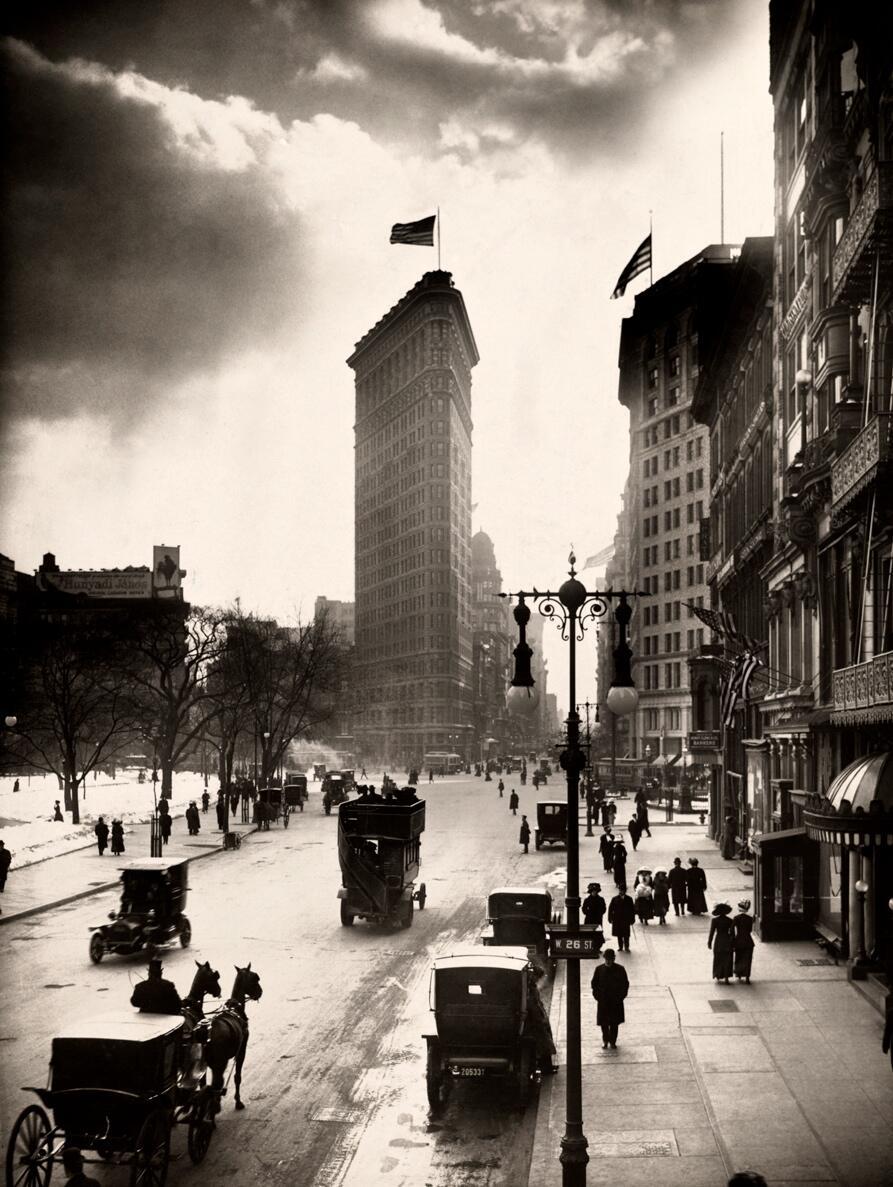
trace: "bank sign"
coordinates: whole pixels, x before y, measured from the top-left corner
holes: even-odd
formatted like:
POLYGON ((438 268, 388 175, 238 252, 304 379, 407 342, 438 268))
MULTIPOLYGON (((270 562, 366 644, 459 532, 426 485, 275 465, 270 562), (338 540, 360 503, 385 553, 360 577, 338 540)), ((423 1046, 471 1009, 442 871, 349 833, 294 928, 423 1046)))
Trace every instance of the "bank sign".
POLYGON ((721 731, 698 731, 690 733, 688 737, 688 748, 690 752, 695 752, 712 751, 720 749, 721 745, 721 731))

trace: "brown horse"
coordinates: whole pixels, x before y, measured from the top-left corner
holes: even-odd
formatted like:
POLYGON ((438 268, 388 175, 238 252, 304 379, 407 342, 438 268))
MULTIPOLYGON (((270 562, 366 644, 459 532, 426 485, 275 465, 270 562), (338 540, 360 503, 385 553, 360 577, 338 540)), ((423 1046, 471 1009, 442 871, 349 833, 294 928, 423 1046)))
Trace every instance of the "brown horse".
POLYGON ((235 1107, 238 1111, 245 1107, 240 1098, 241 1070, 244 1062, 249 1036, 249 1026, 245 1006, 246 1000, 258 1001, 262 995, 259 975, 252 971, 250 963, 245 969, 236 966, 236 975, 231 994, 225 1005, 211 1014, 206 1020, 209 1032, 205 1048, 205 1060, 212 1073, 212 1090, 221 1097, 224 1091, 224 1072, 230 1060, 235 1059, 234 1075, 235 1107))
POLYGON ((195 961, 197 969, 189 993, 182 1001, 182 1012, 191 1031, 204 1019, 203 999, 207 993, 216 998, 221 998, 221 991, 219 975, 218 971, 211 969, 209 962, 200 963, 195 961))

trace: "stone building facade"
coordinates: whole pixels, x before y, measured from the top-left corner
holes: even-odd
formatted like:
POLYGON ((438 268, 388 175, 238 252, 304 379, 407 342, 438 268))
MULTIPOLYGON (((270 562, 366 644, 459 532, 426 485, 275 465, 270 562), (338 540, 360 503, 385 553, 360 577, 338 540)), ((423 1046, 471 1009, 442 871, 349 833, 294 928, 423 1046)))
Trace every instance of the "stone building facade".
POLYGON ((479 357, 464 301, 449 272, 437 271, 427 273, 359 342, 347 362, 355 373, 355 582, 356 677, 361 709, 354 724, 357 744, 367 763, 376 757, 391 765, 420 762, 428 751, 469 752, 473 727, 473 648, 471 606, 471 372, 479 357))

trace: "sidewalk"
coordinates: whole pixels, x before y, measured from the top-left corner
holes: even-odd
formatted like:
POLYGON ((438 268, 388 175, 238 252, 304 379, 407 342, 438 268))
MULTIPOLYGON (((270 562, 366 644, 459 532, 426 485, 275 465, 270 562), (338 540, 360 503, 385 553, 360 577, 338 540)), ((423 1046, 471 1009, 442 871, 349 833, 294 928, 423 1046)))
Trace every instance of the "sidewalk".
MULTIPOLYGON (((581 989, 584 1131, 589 1143, 588 1184, 610 1183, 614 1187, 724 1187, 734 1170, 759 1170, 770 1185, 873 1187, 893 1184, 893 1072, 881 1051, 882 1017, 846 979, 845 965, 835 966, 813 942, 755 944, 752 984, 716 984, 711 977, 712 956, 706 945, 710 917, 671 916, 665 925, 635 926, 630 953, 620 956, 632 983, 616 1051, 603 1051, 589 984, 596 963, 582 962, 581 989)), ((638 867, 669 868, 674 856, 697 856, 708 877, 708 903, 753 899, 752 879, 722 858, 699 824, 681 826, 658 824, 627 861, 630 884, 638 867)), ((564 1132, 566 1083, 564 1071, 542 1083, 529 1184, 539 1187, 560 1187, 560 1140, 564 1132)), ((613 890, 612 876, 604 873, 592 840, 581 839, 581 886, 597 880, 607 900, 613 890)), ((552 998, 551 1021, 562 1066, 566 1055, 565 981, 562 961, 552 998)))
MULTIPOLYGON (((125 826, 125 853, 119 858, 112 855, 109 849, 100 857, 95 843, 21 868, 11 867, 4 892, 0 896, 0 925, 7 924, 58 905, 95 894, 119 884, 119 867, 130 859, 150 857, 150 825, 145 823, 125 826)), ((201 831, 196 837, 189 836, 184 817, 174 816, 171 840, 164 848, 164 856, 171 860, 187 859, 194 860, 222 851, 222 835, 216 828, 216 817, 213 810, 201 816, 201 831)), ((231 822, 231 830, 245 836, 256 831, 256 826, 231 822)))

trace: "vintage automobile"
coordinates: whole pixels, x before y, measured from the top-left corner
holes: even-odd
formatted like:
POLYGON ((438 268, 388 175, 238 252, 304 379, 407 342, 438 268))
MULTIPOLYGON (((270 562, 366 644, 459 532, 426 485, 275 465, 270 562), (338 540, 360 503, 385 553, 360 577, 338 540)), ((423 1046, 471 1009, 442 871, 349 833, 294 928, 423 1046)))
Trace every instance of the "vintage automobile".
POLYGON ((339 805, 348 799, 348 791, 341 773, 328 772, 324 777, 322 787, 322 801, 325 814, 330 815, 332 806, 339 805))
POLYGON ((254 807, 254 822, 260 824, 262 828, 268 829, 270 822, 282 821, 284 827, 288 827, 288 821, 289 813, 287 809, 283 789, 278 786, 273 785, 259 789, 254 807))
POLYGON ((183 912, 187 896, 187 874, 188 860, 170 861, 164 858, 131 859, 121 870, 122 893, 120 909, 109 914, 110 923, 92 927, 89 948, 90 959, 98 964, 108 952, 125 955, 156 947, 179 937, 182 947, 187 947, 191 939, 191 924, 183 912))
POLYGON ((119 1012, 71 1024, 52 1040, 49 1087, 24 1089, 37 1095, 41 1103, 25 1106, 12 1126, 6 1153, 6 1180, 8 1187, 46 1187, 66 1145, 99 1155, 95 1161, 130 1167, 131 1186, 162 1187, 167 1176, 172 1128, 178 1124, 188 1124, 188 1151, 193 1163, 200 1163, 206 1155, 215 1129, 216 1095, 207 1085, 201 1046, 183 1039, 183 1016, 119 1012))
POLYGON ((491 1078, 514 1083, 521 1108, 527 1104, 531 1089, 545 1069, 545 1055, 538 1056, 537 1026, 542 1025, 543 1012, 528 958, 523 948, 494 948, 436 957, 432 967, 429 990, 429 1006, 434 1015, 435 1033, 423 1035, 427 1045, 426 1081, 429 1106, 435 1114, 446 1105, 455 1081, 481 1082, 491 1078))
POLYGON ((535 848, 539 850, 543 844, 567 844, 567 802, 561 800, 537 801, 537 823, 534 833, 535 848))
POLYGON ((542 887, 514 887, 506 886, 497 888, 490 892, 487 902, 487 924, 480 938, 485 946, 517 946, 525 948, 531 961, 542 970, 554 976, 556 961, 549 959, 549 925, 558 921, 550 892, 542 887))
POLYGON ((285 804, 292 810, 297 808, 300 812, 304 812, 304 805, 309 799, 307 778, 305 774, 295 773, 289 773, 286 777, 284 792, 285 804))
POLYGON ((340 773, 346 789, 349 794, 353 792, 355 788, 355 768, 344 768, 340 773))
POLYGON ((357 917, 379 923, 398 923, 406 929, 412 925, 415 901, 422 910, 426 901, 425 883, 414 889, 420 866, 420 838, 425 826, 425 802, 417 798, 413 788, 405 788, 388 799, 363 795, 341 804, 338 811, 338 853, 343 883, 338 893, 342 926, 351 926, 357 917))

